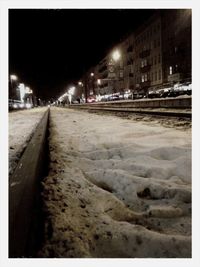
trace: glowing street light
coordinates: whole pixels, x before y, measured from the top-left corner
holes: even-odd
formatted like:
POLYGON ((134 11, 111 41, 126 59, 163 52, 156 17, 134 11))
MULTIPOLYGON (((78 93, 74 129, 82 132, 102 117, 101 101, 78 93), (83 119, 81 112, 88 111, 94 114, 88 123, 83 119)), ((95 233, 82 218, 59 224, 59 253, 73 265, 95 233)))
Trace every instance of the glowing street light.
POLYGON ((120 50, 115 50, 112 55, 112 58, 114 61, 118 61, 120 59, 121 55, 119 51, 120 50))
POLYGON ((12 74, 10 76, 10 80, 13 81, 17 81, 18 79, 18 77, 16 75, 12 74))
POLYGON ((80 80, 78 83, 79 86, 83 86, 83 84, 80 80))
POLYGON ((15 90, 17 90, 18 82, 17 83, 18 78, 15 74, 11 74, 10 77, 10 82, 9 80, 10 84, 9 93, 10 96, 10 92, 12 96, 16 94, 15 90), (11 88, 11 92, 10 90, 11 88))
POLYGON ((101 79, 97 79, 97 84, 100 85, 101 85, 101 79))
POLYGON ((94 75, 93 71, 91 74, 90 72, 90 76, 93 77, 94 75))

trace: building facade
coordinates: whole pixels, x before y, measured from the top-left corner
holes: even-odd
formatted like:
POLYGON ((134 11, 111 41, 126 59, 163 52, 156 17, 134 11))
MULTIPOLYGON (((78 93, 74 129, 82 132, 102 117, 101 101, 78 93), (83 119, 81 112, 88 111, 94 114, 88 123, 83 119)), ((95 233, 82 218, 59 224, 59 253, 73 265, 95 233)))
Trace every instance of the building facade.
POLYGON ((139 94, 146 95, 150 91, 154 91, 172 86, 177 83, 191 82, 191 15, 192 17, 191 9, 174 9, 166 10, 156 10, 154 15, 150 18, 131 34, 113 48, 111 52, 107 55, 94 67, 87 72, 87 77, 91 71, 95 74, 92 80, 87 81, 88 85, 88 95, 91 94, 91 88, 93 88, 92 93, 98 95, 106 95, 118 93, 123 95, 128 91, 134 94, 139 94), (120 58, 116 61, 112 59, 112 53, 117 49, 120 54, 120 58))

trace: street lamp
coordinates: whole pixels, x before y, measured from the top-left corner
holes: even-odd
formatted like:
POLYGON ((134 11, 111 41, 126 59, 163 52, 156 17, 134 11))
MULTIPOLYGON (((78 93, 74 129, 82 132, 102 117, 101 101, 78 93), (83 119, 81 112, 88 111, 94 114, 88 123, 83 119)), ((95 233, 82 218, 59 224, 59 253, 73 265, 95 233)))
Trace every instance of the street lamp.
POLYGON ((15 90, 17 86, 17 82, 18 78, 15 74, 11 74, 10 76, 10 80, 9 93, 9 98, 14 98, 16 99, 17 94, 16 90, 15 90))
POLYGON ((79 86, 83 86, 83 84, 80 80, 78 83, 79 86))
POLYGON ((119 50, 116 49, 112 54, 112 58, 114 61, 118 61, 120 59, 121 55, 119 51, 119 50))
POLYGON ((112 54, 111 57, 111 59, 108 65, 109 65, 109 75, 112 80, 113 78, 113 87, 112 91, 116 92, 117 88, 116 89, 117 84, 117 80, 118 82, 120 78, 120 67, 117 63, 121 57, 121 54, 119 50, 117 49, 115 49, 112 54))
MULTIPOLYGON (((94 73, 92 72, 90 73, 91 79, 90 86, 92 82, 92 94, 93 96, 95 92, 94 91, 94 73)), ((91 90, 90 93, 91 95, 91 90)))
POLYGON ((18 79, 18 77, 16 75, 12 74, 10 76, 11 83, 13 81, 17 81, 18 79))

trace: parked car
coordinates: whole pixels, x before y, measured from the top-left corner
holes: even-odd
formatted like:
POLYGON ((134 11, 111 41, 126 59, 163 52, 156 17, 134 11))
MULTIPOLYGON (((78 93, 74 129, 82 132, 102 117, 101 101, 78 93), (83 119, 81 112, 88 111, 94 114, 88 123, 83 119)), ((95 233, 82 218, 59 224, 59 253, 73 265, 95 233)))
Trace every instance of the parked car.
POLYGON ((160 93, 158 92, 156 92, 152 91, 154 92, 149 92, 147 96, 147 98, 152 98, 150 99, 155 98, 159 98, 160 97, 160 93))
POLYGON ((93 95, 92 95, 88 97, 87 100, 88 103, 92 103, 96 102, 96 97, 93 95))
POLYGON ((109 99, 106 100, 110 101, 114 101, 119 100, 119 96, 118 95, 114 95, 107 98, 109 99))
POLYGON ((133 99, 142 99, 144 95, 142 94, 133 94, 133 99))

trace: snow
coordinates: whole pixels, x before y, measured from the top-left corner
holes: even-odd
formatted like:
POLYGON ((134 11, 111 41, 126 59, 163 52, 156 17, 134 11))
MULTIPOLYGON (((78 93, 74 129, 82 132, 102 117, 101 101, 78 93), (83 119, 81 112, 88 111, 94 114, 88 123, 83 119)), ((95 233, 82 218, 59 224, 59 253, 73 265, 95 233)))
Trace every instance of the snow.
POLYGON ((26 147, 29 140, 30 140, 35 128, 44 114, 44 111, 46 111, 46 108, 35 108, 33 109, 23 110, 9 113, 9 174, 11 175, 16 167, 21 155, 26 147))
POLYGON ((46 214, 45 227, 45 238, 44 243, 38 255, 40 257, 49 257, 66 258, 70 257, 81 258, 186 258, 191 257, 191 129, 182 127, 178 129, 166 127, 153 121, 133 121, 112 116, 98 115, 69 109, 51 108, 50 117, 50 134, 49 138, 50 152, 50 168, 49 175, 42 181, 43 189, 44 209, 46 214))

